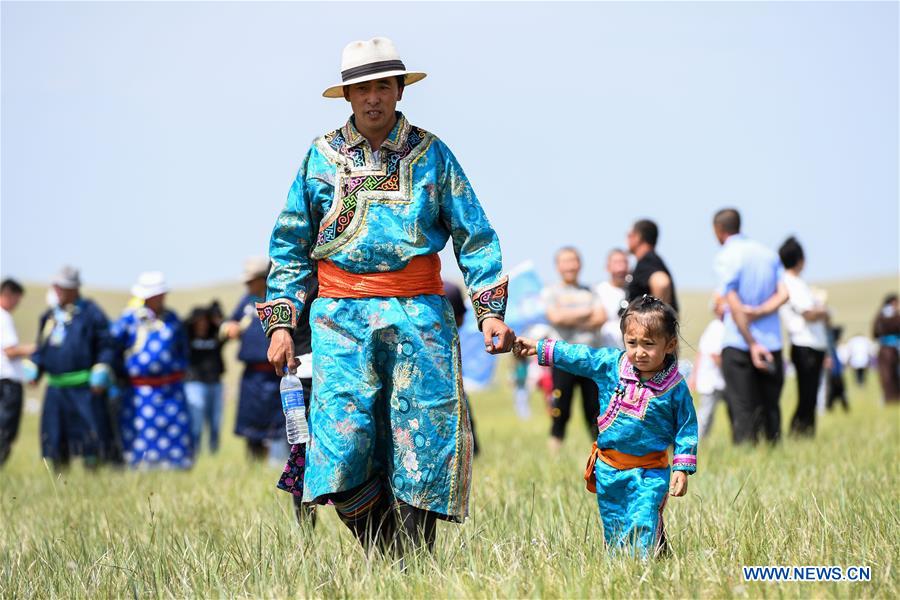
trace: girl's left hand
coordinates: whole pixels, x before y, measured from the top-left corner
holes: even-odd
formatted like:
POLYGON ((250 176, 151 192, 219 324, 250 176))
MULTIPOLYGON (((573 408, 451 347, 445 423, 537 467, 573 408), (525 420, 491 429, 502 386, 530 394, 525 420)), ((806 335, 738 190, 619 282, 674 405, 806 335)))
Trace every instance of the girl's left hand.
POLYGON ((670 483, 670 496, 680 497, 686 495, 688 484, 688 477, 686 472, 678 470, 679 471, 673 471, 670 483))

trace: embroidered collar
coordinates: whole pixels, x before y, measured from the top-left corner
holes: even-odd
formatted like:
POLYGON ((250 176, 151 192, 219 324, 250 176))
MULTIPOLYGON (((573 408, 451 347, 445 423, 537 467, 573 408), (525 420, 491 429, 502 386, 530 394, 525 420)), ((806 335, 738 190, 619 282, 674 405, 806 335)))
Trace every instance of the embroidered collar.
MULTIPOLYGON (((397 151, 404 145, 411 126, 404 115, 399 111, 396 113, 397 121, 390 133, 383 143, 381 148, 397 151)), ((355 126, 354 118, 352 115, 342 129, 344 138, 349 147, 354 147, 360 145, 365 141, 365 137, 359 132, 355 126)))
MULTIPOLYGON (((678 362, 673 355, 667 355, 666 359, 665 368, 660 371, 650 379, 641 383, 645 386, 656 391, 664 391, 670 388, 679 379, 678 362)), ((620 378, 625 380, 641 382, 640 373, 628 359, 626 353, 623 352, 620 370, 620 378)))

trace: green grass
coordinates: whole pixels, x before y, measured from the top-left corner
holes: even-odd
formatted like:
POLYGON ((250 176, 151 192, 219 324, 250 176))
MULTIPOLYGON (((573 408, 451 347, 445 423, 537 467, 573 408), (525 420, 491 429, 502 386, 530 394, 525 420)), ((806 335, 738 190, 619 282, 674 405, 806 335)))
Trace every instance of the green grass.
MULTIPOLYGON (((786 440, 779 447, 732 448, 724 408, 720 406, 712 436, 701 445, 699 473, 691 478, 687 496, 670 500, 665 513, 673 554, 669 559, 648 562, 605 554, 595 498, 584 490, 581 472, 591 442, 580 423, 574 423, 562 455, 551 459, 545 451, 548 420, 534 396, 534 418, 523 423, 514 416, 511 395, 501 377, 496 388, 473 395, 472 401, 483 452, 475 462, 471 518, 463 525, 439 524, 436 553, 420 558, 404 573, 378 557, 369 560, 327 506, 314 532, 295 525, 289 496, 273 488, 279 469, 246 462, 240 440, 229 434, 234 412, 234 368, 229 373, 223 450, 215 457, 204 454, 189 473, 85 472, 77 466, 61 477, 50 473, 38 457, 38 415, 27 413, 11 460, 0 474, 0 597, 417 597, 897 597, 900 529, 898 474, 900 414, 897 407, 881 407, 874 375, 863 390, 848 384, 852 412, 822 415, 815 440, 786 440), (750 583, 742 581, 741 565, 814 565, 871 566, 871 583, 750 583)), ((828 289, 846 319, 866 323, 882 289, 856 283, 828 289)), ((788 380, 781 402, 786 423, 795 405, 794 380, 788 380)), ((703 321, 703 294, 690 295, 686 314, 703 321)), ((100 298, 114 314, 120 294, 100 298)), ((188 306, 198 294, 172 300, 188 306)), ((27 390, 27 397, 37 398, 40 390, 27 390)), ((691 329, 685 336, 694 341, 698 333, 691 329)))
MULTIPOLYGON (((787 439, 779 448, 731 448, 722 407, 711 438, 701 446, 700 472, 691 478, 688 496, 670 501, 665 513, 674 556, 649 562, 605 555, 594 496, 584 491, 580 473, 590 442, 581 427, 574 427, 563 453, 553 460, 545 452, 546 419, 534 397, 535 416, 525 423, 512 416, 511 399, 501 389, 475 395, 473 402, 484 453, 476 460, 471 517, 464 526, 440 524, 434 557, 425 557, 404 573, 378 558, 367 560, 329 507, 324 509, 314 532, 296 526, 287 495, 274 489, 277 469, 245 462, 240 442, 228 434, 219 456, 204 455, 190 473, 85 472, 79 468, 55 477, 40 462, 37 446, 37 416, 28 414, 12 458, 0 478, 0 597, 295 597, 463 597, 694 597, 896 597, 900 590, 895 573, 898 552, 898 409, 878 405, 874 377, 864 390, 851 389, 852 412, 823 415, 815 441, 787 439), (871 566, 871 583, 743 583, 740 565, 814 565, 871 566)), ((793 408, 794 395, 790 380, 783 398, 786 418, 793 408)))

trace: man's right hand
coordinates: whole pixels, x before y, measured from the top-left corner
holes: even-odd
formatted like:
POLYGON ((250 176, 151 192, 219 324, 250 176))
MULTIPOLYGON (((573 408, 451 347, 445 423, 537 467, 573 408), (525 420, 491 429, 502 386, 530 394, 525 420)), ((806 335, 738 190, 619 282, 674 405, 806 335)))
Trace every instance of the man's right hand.
POLYGON ((750 347, 751 360, 755 368, 762 371, 769 371, 773 369, 774 365, 774 356, 765 347, 758 343, 754 342, 750 347))
POLYGON ((294 355, 294 346, 291 330, 284 328, 279 328, 272 333, 267 354, 267 359, 274 368, 276 373, 279 377, 283 375, 285 366, 292 372, 296 371, 299 364, 294 355))

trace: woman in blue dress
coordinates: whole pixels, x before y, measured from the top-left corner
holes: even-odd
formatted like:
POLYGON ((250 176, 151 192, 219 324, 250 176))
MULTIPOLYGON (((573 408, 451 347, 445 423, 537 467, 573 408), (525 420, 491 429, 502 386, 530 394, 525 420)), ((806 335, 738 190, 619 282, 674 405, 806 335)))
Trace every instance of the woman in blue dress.
POLYGON ((625 548, 635 550, 642 556, 656 555, 667 548, 662 512, 668 495, 683 496, 687 490, 687 475, 696 472, 697 422, 692 399, 683 377, 679 374, 675 355, 678 333, 677 316, 670 306, 651 296, 645 295, 631 303, 620 320, 626 349, 596 348, 553 340, 517 339, 513 351, 519 356, 537 356, 540 363, 593 379, 598 384, 600 401, 599 434, 590 456, 585 474, 588 490, 596 492, 606 543, 610 549, 625 548), (674 445, 674 454, 670 468, 667 449, 674 445))
POLYGON ((142 304, 127 309, 113 327, 113 333, 122 354, 121 368, 127 380, 121 411, 120 422, 125 461, 134 468, 189 468, 193 465, 194 455, 190 416, 184 392, 183 382, 187 364, 188 346, 184 329, 176 314, 164 307, 165 295, 169 290, 161 273, 152 272, 142 274, 131 292, 142 304))

